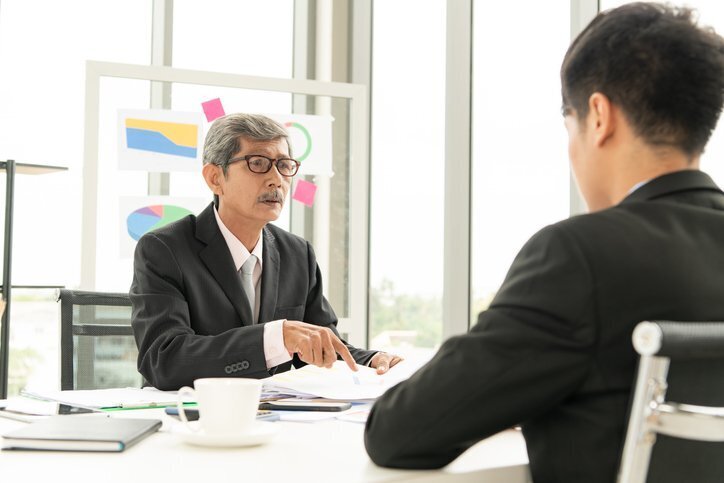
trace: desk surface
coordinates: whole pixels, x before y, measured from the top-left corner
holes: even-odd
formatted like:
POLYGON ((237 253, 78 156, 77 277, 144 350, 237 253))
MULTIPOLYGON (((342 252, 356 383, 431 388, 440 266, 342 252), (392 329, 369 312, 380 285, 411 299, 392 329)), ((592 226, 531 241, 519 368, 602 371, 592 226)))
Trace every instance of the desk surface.
MULTIPOLYGON (((40 452, 24 451, 0 451, 0 477, 14 481, 82 482, 87 481, 122 482, 183 482, 214 483, 218 481, 265 482, 378 482, 411 481, 423 483, 437 481, 504 483, 530 483, 525 444, 520 431, 506 431, 480 442, 442 470, 411 471, 381 468, 371 462, 363 447, 363 424, 331 420, 313 423, 274 422, 282 427, 273 440, 265 445, 243 448, 209 448, 187 445, 169 430, 179 422, 157 410, 134 410, 114 413, 114 417, 155 417, 163 420, 164 426, 160 432, 152 435, 121 453, 40 452)), ((0 435, 27 423, 0 418, 0 435)))

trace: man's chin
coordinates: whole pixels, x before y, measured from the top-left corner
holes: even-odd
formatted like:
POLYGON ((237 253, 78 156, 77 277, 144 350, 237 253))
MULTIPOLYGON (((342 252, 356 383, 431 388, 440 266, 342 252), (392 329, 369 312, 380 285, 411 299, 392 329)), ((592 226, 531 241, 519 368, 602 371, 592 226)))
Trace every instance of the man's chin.
POLYGON ((284 206, 280 203, 271 204, 267 203, 261 203, 264 213, 263 217, 269 222, 276 221, 279 217, 284 206))

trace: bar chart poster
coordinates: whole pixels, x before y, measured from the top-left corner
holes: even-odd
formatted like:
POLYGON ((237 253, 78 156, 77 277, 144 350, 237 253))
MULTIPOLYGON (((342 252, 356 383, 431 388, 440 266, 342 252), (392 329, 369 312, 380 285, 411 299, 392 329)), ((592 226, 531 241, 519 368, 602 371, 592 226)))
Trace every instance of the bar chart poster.
POLYGON ((153 172, 200 171, 202 163, 203 131, 202 127, 203 117, 201 113, 191 112, 181 112, 159 109, 140 110, 120 109, 118 113, 118 165, 120 170, 137 170, 153 172))
POLYGON ((333 116, 319 115, 279 114, 266 114, 271 118, 283 125, 289 134, 290 144, 292 148, 292 155, 300 164, 299 175, 314 175, 333 176, 332 124, 334 120, 333 116))
POLYGON ((161 196, 147 196, 143 197, 120 197, 119 202, 120 212, 119 216, 120 236, 119 245, 121 258, 127 258, 132 257, 138 240, 147 233, 179 220, 190 215, 196 215, 202 211, 211 200, 207 198, 200 198, 161 196))

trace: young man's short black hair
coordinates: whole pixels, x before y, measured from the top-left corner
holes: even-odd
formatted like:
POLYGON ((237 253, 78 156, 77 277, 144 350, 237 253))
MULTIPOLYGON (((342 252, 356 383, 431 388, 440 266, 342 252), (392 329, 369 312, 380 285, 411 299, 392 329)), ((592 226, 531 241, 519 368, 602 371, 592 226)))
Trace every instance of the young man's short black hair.
POLYGON ((722 108, 724 93, 724 39, 712 30, 698 27, 691 10, 650 3, 632 3, 599 14, 575 40, 566 53, 561 70, 562 92, 564 112, 573 110, 580 120, 588 115, 588 100, 595 91, 605 95, 622 110, 638 135, 651 145, 676 147, 692 157, 701 153, 717 123, 722 108))

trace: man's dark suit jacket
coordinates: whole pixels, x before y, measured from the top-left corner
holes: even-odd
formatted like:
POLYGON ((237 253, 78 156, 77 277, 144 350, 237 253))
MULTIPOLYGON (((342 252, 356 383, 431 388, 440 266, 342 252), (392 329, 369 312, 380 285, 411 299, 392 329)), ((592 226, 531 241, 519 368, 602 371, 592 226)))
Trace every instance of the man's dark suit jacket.
POLYGON ((448 339, 431 361, 408 380, 392 388, 376 402, 366 425, 365 444, 372 459, 380 465, 407 468, 437 468, 448 463, 476 442, 518 423, 522 425, 534 482, 614 482, 620 457, 637 358, 630 341, 634 326, 642 320, 724 321, 724 194, 704 172, 680 171, 651 180, 611 209, 571 218, 542 229, 521 249, 496 297, 469 333, 448 339))
MULTIPOLYGON (((139 352, 138 369, 148 382, 159 389, 173 390, 204 377, 238 377, 263 378, 304 364, 295 356, 293 360, 267 370, 263 345, 264 322, 282 319, 298 320, 330 328, 336 333, 337 318, 322 292, 322 280, 312 247, 307 241, 269 224, 263 230, 263 255, 259 323, 253 324, 251 308, 246 298, 229 249, 214 216, 212 204, 197 216, 189 216, 145 235, 138 242, 135 253, 134 274, 130 295, 133 307, 132 324, 139 352)), ((367 364, 375 352, 358 349, 347 345, 358 364, 367 364)))

